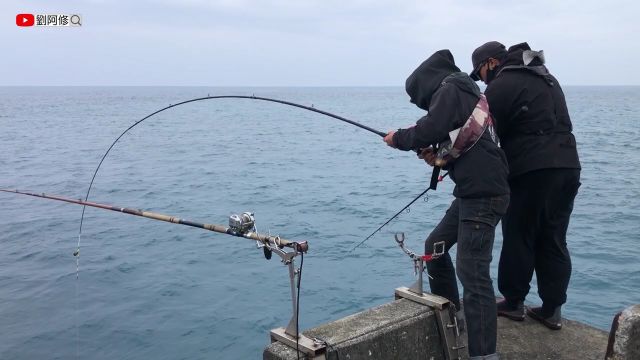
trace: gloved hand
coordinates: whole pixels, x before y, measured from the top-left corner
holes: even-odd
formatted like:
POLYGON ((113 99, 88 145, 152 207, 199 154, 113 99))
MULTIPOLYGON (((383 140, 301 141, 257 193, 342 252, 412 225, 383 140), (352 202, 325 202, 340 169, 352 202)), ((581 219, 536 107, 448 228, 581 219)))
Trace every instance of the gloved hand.
POLYGON ((422 159, 428 164, 431 166, 434 166, 436 161, 436 155, 434 152, 432 147, 430 147, 426 148, 420 149, 420 152, 418 154, 418 158, 422 159))

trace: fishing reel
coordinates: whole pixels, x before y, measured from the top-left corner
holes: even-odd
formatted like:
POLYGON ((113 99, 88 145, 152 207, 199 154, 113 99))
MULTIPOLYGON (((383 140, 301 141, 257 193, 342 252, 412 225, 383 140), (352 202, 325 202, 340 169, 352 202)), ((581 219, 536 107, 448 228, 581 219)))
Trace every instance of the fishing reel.
POLYGON ((230 215, 229 220, 229 228, 234 232, 238 234, 245 234, 249 232, 255 232, 255 220, 254 213, 248 212, 243 212, 241 215, 235 214, 230 215))
MULTIPOLYGON (((254 213, 248 212, 244 212, 241 214, 233 214, 229 216, 229 227, 230 231, 237 235, 242 236, 250 232, 257 232, 255 224, 255 218, 254 213)), ((269 246, 256 240, 257 247, 263 249, 264 255, 267 260, 271 259, 272 255, 272 251, 269 246)))

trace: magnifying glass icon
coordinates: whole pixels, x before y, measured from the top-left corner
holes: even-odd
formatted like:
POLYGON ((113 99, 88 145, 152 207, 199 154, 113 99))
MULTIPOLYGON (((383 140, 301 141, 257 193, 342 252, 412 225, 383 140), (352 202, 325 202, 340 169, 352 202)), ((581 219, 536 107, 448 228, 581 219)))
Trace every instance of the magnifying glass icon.
POLYGON ((81 23, 81 19, 79 15, 75 14, 70 16, 70 23, 73 25, 79 26, 83 25, 81 23))

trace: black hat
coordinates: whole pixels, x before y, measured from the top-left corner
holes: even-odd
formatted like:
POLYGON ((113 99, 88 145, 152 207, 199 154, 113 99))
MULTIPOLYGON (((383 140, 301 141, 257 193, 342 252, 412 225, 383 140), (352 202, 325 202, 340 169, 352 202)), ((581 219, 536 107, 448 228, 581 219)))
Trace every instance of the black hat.
POLYGON ((474 68, 470 75, 471 78, 476 81, 479 80, 478 73, 482 64, 489 58, 500 58, 507 54, 505 46, 499 42, 495 41, 491 41, 486 43, 475 49, 472 55, 472 63, 474 68))

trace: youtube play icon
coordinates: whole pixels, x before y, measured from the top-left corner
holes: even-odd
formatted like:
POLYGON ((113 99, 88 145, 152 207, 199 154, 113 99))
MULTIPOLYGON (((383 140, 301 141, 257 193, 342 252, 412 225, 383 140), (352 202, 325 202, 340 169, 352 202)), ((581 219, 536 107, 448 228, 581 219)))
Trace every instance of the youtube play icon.
POLYGON ((35 18, 33 14, 19 14, 17 15, 16 16, 16 25, 19 26, 25 27, 34 26, 35 22, 35 18))

